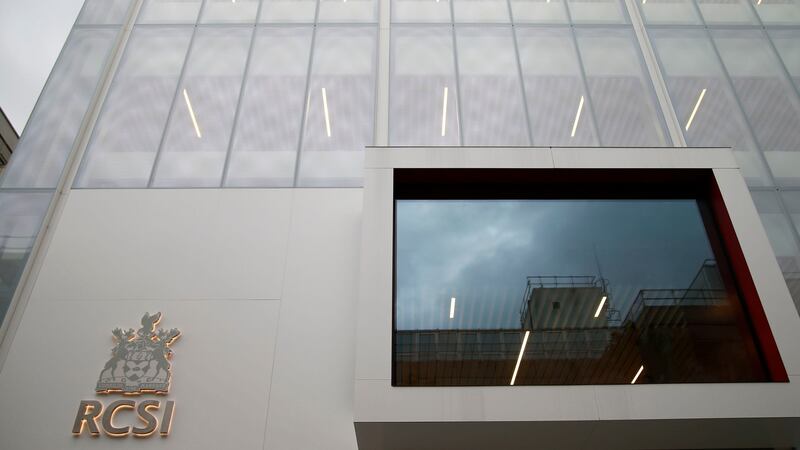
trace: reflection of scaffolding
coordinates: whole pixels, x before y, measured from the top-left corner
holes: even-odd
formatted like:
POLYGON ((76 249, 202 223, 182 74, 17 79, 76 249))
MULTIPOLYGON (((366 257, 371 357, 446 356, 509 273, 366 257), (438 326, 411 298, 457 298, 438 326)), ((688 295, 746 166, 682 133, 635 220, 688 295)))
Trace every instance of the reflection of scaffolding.
POLYGON ((721 304, 726 301, 726 292, 722 289, 654 289, 652 290, 640 290, 625 320, 627 322, 637 322, 645 309, 660 308, 668 309, 671 311, 678 311, 681 307, 700 306, 713 306, 721 304))
POLYGON ((588 275, 589 276, 529 276, 520 310, 520 323, 523 330, 562 329, 592 329, 606 326, 609 322, 618 324, 620 320, 619 312, 611 307, 610 301, 606 300, 599 316, 595 319, 594 314, 602 299, 608 296, 608 281, 600 277, 588 275))

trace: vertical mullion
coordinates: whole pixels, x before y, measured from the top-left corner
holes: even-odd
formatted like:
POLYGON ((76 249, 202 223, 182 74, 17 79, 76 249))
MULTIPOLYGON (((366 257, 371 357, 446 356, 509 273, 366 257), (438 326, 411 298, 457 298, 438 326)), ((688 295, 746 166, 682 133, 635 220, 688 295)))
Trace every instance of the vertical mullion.
POLYGON ((461 104, 461 91, 460 87, 461 81, 458 59, 458 52, 454 13, 454 0, 445 0, 449 2, 451 18, 452 44, 454 59, 453 58, 455 79, 456 97, 455 101, 457 115, 456 119, 459 135, 459 145, 462 146, 466 145, 464 141, 463 124, 460 122, 463 118, 461 104))
POLYGON ((568 7, 567 10, 568 19, 570 22, 569 28, 576 57, 585 94, 585 100, 587 111, 590 117, 590 121, 594 130, 597 141, 597 145, 602 148, 603 144, 603 141, 596 117, 590 92, 583 62, 574 27, 571 23, 571 17, 568 7))
POLYGON ((534 146, 533 132, 531 125, 528 102, 523 74, 521 66, 521 61, 514 19, 511 4, 511 0, 506 0, 511 27, 511 31, 514 47, 514 51, 522 97, 528 140, 528 145, 534 146))
POLYGON ((306 102, 303 103, 302 113, 300 118, 301 124, 299 132, 294 171, 293 182, 292 186, 297 188, 301 159, 301 155, 306 125, 306 118, 310 101, 310 82, 312 74, 314 56, 318 26, 318 19, 321 0, 317 0, 309 52, 309 57, 305 89, 306 97, 306 102))
POLYGON ((163 148, 168 130, 171 123, 175 108, 175 106, 178 101, 181 88, 184 80, 187 67, 190 62, 190 58, 192 53, 201 18, 204 11, 207 0, 202 1, 187 49, 183 65, 181 69, 173 98, 165 124, 163 128, 162 134, 154 160, 147 186, 149 188, 153 186, 159 163, 163 152, 163 148))
POLYGON ((222 175, 220 183, 220 187, 224 187, 227 180, 229 167, 234 141, 244 97, 244 93, 247 86, 249 75, 250 64, 252 60, 253 50, 258 29, 257 24, 258 20, 264 0, 260 0, 258 5, 251 35, 251 41, 249 47, 239 94, 230 135, 223 167, 222 175))

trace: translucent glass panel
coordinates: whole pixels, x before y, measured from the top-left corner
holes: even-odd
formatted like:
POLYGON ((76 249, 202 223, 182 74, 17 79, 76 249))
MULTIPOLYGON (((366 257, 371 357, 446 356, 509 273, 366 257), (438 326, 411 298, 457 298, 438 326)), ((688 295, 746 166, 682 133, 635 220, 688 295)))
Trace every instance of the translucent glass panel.
POLYGON ((395 201, 395 340, 393 384, 397 386, 551 385, 769 381, 730 272, 723 252, 715 250, 707 230, 714 226, 713 221, 703 217, 695 199, 633 200, 539 200, 460 200, 399 199, 395 201))
POLYGON ((792 29, 794 30, 770 30, 769 35, 785 67, 794 81, 795 87, 800 88, 800 30, 792 29))
POLYGON ((392 32, 391 42, 390 131, 390 145, 459 145, 457 97, 452 29, 448 27, 406 27, 394 26, 392 32))
POLYGON ((417 22, 422 23, 435 22, 439 23, 446 22, 451 22, 450 0, 392 0, 391 7, 392 22, 417 22))
POLYGON ((567 0, 568 7, 572 22, 577 24, 584 23, 592 23, 596 24, 607 23, 623 23, 627 22, 627 14, 621 0, 567 0))
POLYGON ((484 23, 488 22, 503 23, 508 23, 510 20, 507 0, 453 0, 453 12, 455 22, 468 23, 484 23))
POLYGON ((206 2, 201 19, 201 23, 253 23, 255 20, 260 0, 238 0, 234 1, 228 0, 206 0, 206 2))
POLYGON ((85 155, 76 182, 76 187, 147 187, 155 158, 162 136, 192 33, 192 28, 146 27, 137 27, 132 34, 108 94, 85 155))
POLYGON ((563 0, 510 0, 514 22, 519 23, 569 23, 565 5, 563 0))
POLYGON ((0 249, 0 324, 2 322, 11 300, 23 269, 38 232, 52 196, 52 191, 44 192, 0 191, 0 249))
POLYGON ((263 0, 259 21, 263 23, 313 23, 315 19, 317 0, 263 0))
POLYGON ((178 90, 161 151, 154 169, 153 185, 161 187, 199 187, 220 186, 237 104, 253 29, 237 27, 202 27, 197 30, 187 63, 184 78, 178 90))
POLYGON ((377 22, 377 0, 319 0, 319 5, 318 22, 339 23, 372 22, 377 22))
POLYGON ((43 90, 2 180, 2 187, 55 187, 71 151, 85 114, 97 87, 99 78, 117 34, 117 29, 74 29, 68 39, 43 90))
POLYGON ((632 32, 627 29, 575 29, 579 50, 586 76, 591 103, 599 131, 601 146, 663 146, 668 144, 657 107, 649 78, 645 74, 638 48, 632 32))
POLYGON ((749 185, 767 185, 770 181, 750 132, 710 41, 705 30, 675 30, 654 30, 650 32, 650 38, 657 53, 673 106, 688 145, 700 147, 707 146, 731 146, 749 185))
POLYGON ((698 25, 702 24, 693 0, 641 0, 636 2, 640 7, 644 21, 648 24, 685 24, 698 25))
POLYGON ((360 186, 362 181, 364 146, 372 144, 374 127, 375 66, 377 41, 375 28, 371 27, 317 27, 311 74, 306 101, 306 111, 299 171, 298 186, 360 186))
MULTIPOLYGON (((800 253, 791 222, 781 207, 777 192, 773 191, 755 191, 751 193, 756 207, 779 264, 792 294, 796 305, 800 308, 800 253)), ((797 205, 793 194, 784 197, 788 200, 787 205, 794 217, 797 205)))
POLYGON ((764 24, 769 25, 800 25, 800 0, 755 0, 754 8, 764 24))
POLYGON ((722 60, 731 78, 733 86, 751 126, 777 182, 784 184, 800 184, 800 100, 796 91, 787 78, 774 52, 760 30, 716 30, 711 33, 722 60))
POLYGON ((303 109, 305 104, 305 91, 312 32, 312 27, 278 27, 257 29, 252 53, 257 56, 251 60, 243 93, 224 186, 246 186, 269 187, 292 186, 294 175, 303 109))
POLYGON ((137 20, 140 23, 155 23, 170 24, 195 23, 203 0, 145 0, 137 20))
POLYGON ((77 24, 84 25, 114 24, 121 25, 125 19, 132 0, 85 0, 83 7, 77 20, 77 24))
POLYGON ((598 145, 589 109, 587 105, 584 86, 571 32, 568 28, 529 28, 517 27, 517 35, 523 78, 534 145, 577 145, 581 146, 598 145))
POLYGON ((729 25, 734 24, 751 25, 755 25, 758 21, 749 3, 750 0, 696 0, 705 21, 707 25, 729 25))
POLYGON ((477 27, 463 26, 456 28, 460 93, 461 126, 463 130, 464 145, 530 145, 518 68, 511 27, 477 27))

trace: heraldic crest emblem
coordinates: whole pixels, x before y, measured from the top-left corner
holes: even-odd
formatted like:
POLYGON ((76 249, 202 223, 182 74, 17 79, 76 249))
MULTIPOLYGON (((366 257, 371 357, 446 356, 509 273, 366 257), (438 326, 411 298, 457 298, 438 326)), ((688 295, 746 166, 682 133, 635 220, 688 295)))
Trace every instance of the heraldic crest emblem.
POLYGON ((156 333, 156 326, 161 319, 161 312, 152 315, 145 313, 141 320, 142 327, 136 332, 132 329, 124 330, 117 328, 111 331, 116 345, 112 350, 112 355, 101 372, 96 387, 96 393, 119 392, 130 395, 145 393, 167 394, 169 387, 171 374, 170 369, 171 350, 169 346, 180 337, 180 331, 175 328, 169 330, 159 329, 156 333))

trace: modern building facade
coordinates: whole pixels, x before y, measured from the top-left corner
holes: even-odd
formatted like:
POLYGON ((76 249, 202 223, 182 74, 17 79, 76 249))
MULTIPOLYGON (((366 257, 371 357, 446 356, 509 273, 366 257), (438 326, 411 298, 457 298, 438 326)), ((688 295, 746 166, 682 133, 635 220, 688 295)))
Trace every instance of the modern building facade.
POLYGON ((116 448, 368 449, 387 448, 790 448, 800 445, 800 4, 787 0, 86 0, 0 184, 0 449, 116 448))

